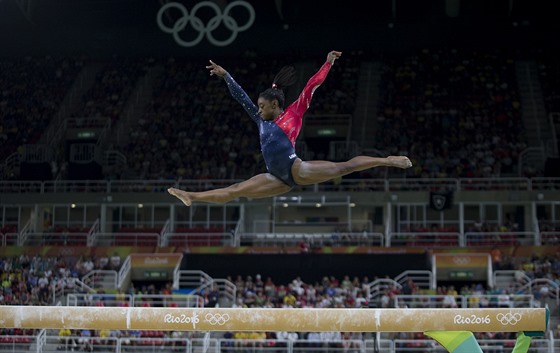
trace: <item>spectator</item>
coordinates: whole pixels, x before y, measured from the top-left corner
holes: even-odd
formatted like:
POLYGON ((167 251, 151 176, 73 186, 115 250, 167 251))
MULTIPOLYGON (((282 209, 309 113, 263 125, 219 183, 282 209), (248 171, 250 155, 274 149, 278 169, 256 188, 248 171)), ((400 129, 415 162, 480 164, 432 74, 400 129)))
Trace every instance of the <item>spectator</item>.
POLYGON ((84 352, 93 352, 93 345, 91 337, 92 335, 91 331, 89 329, 85 329, 80 331, 80 335, 78 339, 78 345, 80 350, 84 352))
POLYGON ((219 298, 220 294, 217 285, 213 285, 211 290, 210 291, 207 296, 207 302, 205 306, 210 307, 217 307, 219 302, 219 298))
POLYGON ((69 351, 74 351, 78 346, 76 342, 72 336, 74 335, 72 331, 68 328, 63 328, 58 331, 59 341, 59 345, 57 349, 60 350, 69 351))
POLYGON ((110 259, 110 266, 112 270, 119 270, 121 265, 121 259, 120 255, 116 252, 114 252, 110 259))

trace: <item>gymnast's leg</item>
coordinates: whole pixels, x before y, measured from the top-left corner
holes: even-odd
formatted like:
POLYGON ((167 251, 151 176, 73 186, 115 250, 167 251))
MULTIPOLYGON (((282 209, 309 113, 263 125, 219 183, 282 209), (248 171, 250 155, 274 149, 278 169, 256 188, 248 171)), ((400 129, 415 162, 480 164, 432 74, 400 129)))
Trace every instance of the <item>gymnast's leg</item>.
POLYGON ((279 195, 290 191, 291 187, 282 182, 281 180, 268 173, 261 173, 245 181, 231 185, 227 187, 199 192, 186 191, 175 188, 169 188, 168 192, 172 195, 180 199, 185 205, 189 206, 194 202, 202 202, 220 204, 226 203, 240 197, 253 198, 261 198, 279 195))
POLYGON ((304 161, 297 159, 292 166, 292 174, 297 185, 306 185, 319 183, 323 182, 358 171, 381 166, 394 167, 405 169, 411 167, 412 164, 408 157, 402 156, 375 157, 363 156, 358 156, 344 162, 318 161, 304 161))

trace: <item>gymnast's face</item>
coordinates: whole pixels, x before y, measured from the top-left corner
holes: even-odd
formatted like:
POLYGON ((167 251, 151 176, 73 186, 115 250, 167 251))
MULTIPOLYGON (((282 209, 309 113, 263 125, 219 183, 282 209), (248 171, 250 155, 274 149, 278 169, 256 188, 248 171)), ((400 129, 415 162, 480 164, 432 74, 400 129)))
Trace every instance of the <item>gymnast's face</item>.
POLYGON ((262 97, 259 97, 257 103, 259 109, 259 113, 263 119, 264 120, 272 120, 276 118, 279 114, 278 102, 277 100, 273 100, 271 101, 266 99, 262 97))

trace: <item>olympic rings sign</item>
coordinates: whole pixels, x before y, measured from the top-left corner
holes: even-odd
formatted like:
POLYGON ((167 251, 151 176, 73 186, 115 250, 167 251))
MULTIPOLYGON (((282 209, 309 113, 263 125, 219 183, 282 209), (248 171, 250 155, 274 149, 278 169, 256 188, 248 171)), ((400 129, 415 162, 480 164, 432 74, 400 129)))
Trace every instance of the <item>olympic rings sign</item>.
POLYGON ((228 314, 222 314, 218 313, 212 314, 213 313, 210 313, 206 314, 205 319, 210 325, 224 325, 230 318, 228 314))
POLYGON ((157 22, 160 29, 164 32, 172 34, 177 44, 186 47, 193 47, 200 43, 205 36, 212 45, 223 47, 231 44, 236 38, 239 32, 245 31, 253 25, 255 18, 255 11, 251 4, 242 0, 237 0, 228 4, 223 11, 220 8, 215 2, 209 1, 203 1, 196 3, 190 12, 183 4, 176 2, 171 2, 164 5, 160 8, 157 14, 157 22), (248 13, 249 17, 247 21, 244 25, 240 26, 234 18, 230 16, 230 12, 233 8, 238 6, 245 9, 248 13), (176 21, 171 28, 163 22, 163 15, 171 8, 178 9, 183 15, 176 21), (223 23, 227 29, 231 31, 231 35, 227 39, 221 40, 216 39, 212 33, 223 23), (199 10, 205 7, 210 9, 216 14, 206 24, 196 15, 199 10), (192 40, 188 41, 184 40, 180 37, 180 33, 187 28, 187 25, 199 34, 192 40))
POLYGON ((455 264, 460 265, 465 265, 471 262, 471 258, 467 256, 453 256, 452 260, 455 264))
POLYGON ((515 325, 521 320, 522 316, 521 314, 517 313, 513 314, 509 312, 505 314, 500 313, 496 315, 496 319, 503 325, 515 325))

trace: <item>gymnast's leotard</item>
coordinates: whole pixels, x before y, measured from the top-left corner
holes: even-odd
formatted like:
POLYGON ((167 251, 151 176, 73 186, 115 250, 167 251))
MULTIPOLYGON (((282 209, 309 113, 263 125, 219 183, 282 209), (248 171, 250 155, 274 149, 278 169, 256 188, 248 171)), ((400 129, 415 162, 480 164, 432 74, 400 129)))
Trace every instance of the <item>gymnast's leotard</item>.
POLYGON ((298 135, 301 129, 303 116, 310 104, 313 93, 324 81, 332 65, 329 61, 326 61, 317 73, 311 77, 297 99, 284 110, 276 119, 269 121, 263 120, 259 114, 257 106, 251 101, 247 94, 231 76, 228 72, 224 77, 231 94, 243 107, 253 120, 258 125, 260 138, 261 150, 268 172, 281 180, 290 187, 297 185, 292 176, 291 168, 297 156, 295 150, 295 143, 298 135))

